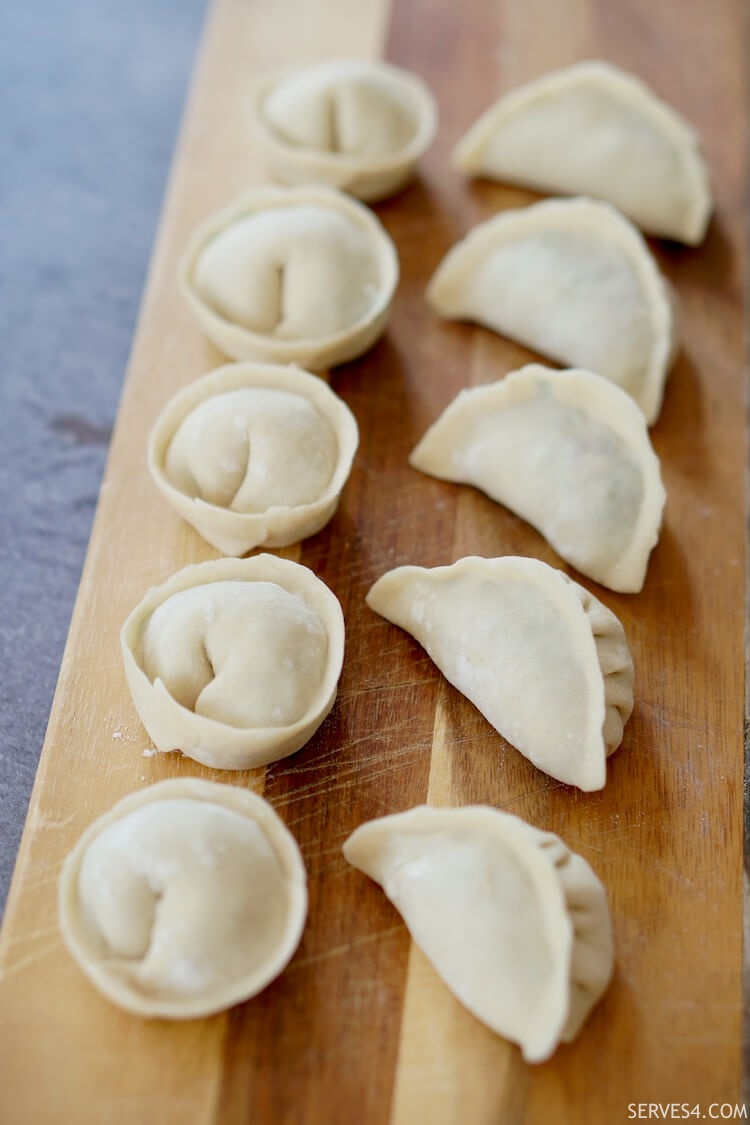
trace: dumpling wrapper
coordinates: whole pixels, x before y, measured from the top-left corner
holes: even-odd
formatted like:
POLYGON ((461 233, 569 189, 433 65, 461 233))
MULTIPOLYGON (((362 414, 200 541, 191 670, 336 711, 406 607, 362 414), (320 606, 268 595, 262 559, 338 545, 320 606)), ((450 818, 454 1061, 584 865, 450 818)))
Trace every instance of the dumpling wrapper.
POLYGON ((526 1062, 539 1063, 550 1057, 559 1043, 573 1040, 611 979, 614 958, 611 926, 605 890, 585 859, 571 852, 556 835, 536 829, 514 816, 489 807, 437 808, 423 806, 362 824, 344 844, 345 859, 379 883, 404 919, 413 939, 460 1002, 492 1030, 520 1045, 526 1062))
POLYGON ((306 873, 297 843, 267 801, 247 789, 192 779, 159 782, 126 797, 88 828, 64 863, 59 884, 59 922, 67 947, 92 984, 110 1001, 129 1012, 146 1017, 185 1019, 209 1015, 256 995, 283 970, 299 944, 307 913, 306 873))
POLYGON ((709 179, 694 130, 641 80, 609 64, 589 60, 546 75, 508 93, 482 114, 454 149, 453 164, 463 171, 556 194, 585 194, 609 201, 647 232, 696 246, 703 240, 712 209, 709 179))
POLYGON ((497 382, 462 390, 426 433, 409 458, 413 467, 441 479, 474 485, 536 527, 563 558, 587 576, 618 592, 636 592, 642 589, 650 552, 658 539, 665 499, 658 458, 653 450, 642 413, 626 393, 596 374, 581 370, 558 371, 539 365, 528 365, 497 382))
POLYGON ((305 566, 264 553, 247 559, 220 559, 185 567, 160 586, 152 588, 128 617, 120 637, 127 679, 138 714, 158 751, 177 750, 206 765, 222 769, 246 769, 264 765, 294 753, 310 739, 333 707, 343 660, 344 624, 341 608, 334 594, 305 566))
POLYGON ((451 565, 432 569, 405 565, 386 573, 371 587, 366 600, 371 609, 414 636, 450 683, 464 694, 508 742, 548 775, 587 792, 603 788, 606 780, 606 758, 618 747, 633 706, 633 665, 624 631, 617 617, 592 595, 561 572, 536 559, 509 556, 494 558, 466 557, 451 565))
POLYGON ((417 160, 432 142, 437 124, 437 107, 429 89, 415 74, 376 60, 350 59, 323 62, 264 80, 249 102, 253 125, 276 178, 286 183, 324 183, 346 191, 370 203, 396 193, 414 176, 417 160))
POLYGON ((473 320, 560 363, 593 371, 617 384, 634 398, 651 425, 661 409, 665 381, 678 343, 672 294, 639 231, 609 205, 585 199, 547 201, 525 208, 503 212, 477 226, 448 252, 431 280, 426 294, 429 305, 443 317, 473 320))
POLYGON ((309 185, 297 188, 257 187, 247 192, 226 209, 208 219, 195 231, 177 267, 181 290, 204 332, 220 350, 233 359, 296 365, 318 371, 357 357, 373 345, 385 328, 400 271, 395 246, 376 216, 362 204, 331 188, 309 185))
POLYGON ((285 546, 316 533, 332 517, 347 479, 358 442, 358 426, 350 409, 322 380, 298 368, 246 363, 227 365, 191 383, 170 400, 158 418, 149 440, 149 468, 156 485, 168 501, 205 539, 225 554, 241 555, 257 546, 272 547, 285 546))

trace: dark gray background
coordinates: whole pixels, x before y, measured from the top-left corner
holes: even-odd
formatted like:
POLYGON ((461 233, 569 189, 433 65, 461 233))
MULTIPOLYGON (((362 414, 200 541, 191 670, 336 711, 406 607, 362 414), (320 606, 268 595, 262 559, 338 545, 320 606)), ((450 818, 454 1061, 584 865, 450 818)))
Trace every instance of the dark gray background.
POLYGON ((0 51, 0 656, 0 907, 4 905, 43 739, 87 542, 170 161, 203 18, 204 0, 71 0, 36 0, 4 6, 0 51))

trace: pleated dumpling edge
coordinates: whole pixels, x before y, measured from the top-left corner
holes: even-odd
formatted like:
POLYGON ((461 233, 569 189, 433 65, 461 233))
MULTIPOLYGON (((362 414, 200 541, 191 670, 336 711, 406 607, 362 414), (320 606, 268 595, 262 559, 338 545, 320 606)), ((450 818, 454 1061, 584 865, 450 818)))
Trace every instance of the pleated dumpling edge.
POLYGON ((582 197, 548 200, 523 208, 504 211, 472 228, 444 257, 428 284, 426 302, 442 317, 472 321, 510 338, 562 365, 589 369, 617 384, 636 401, 650 426, 660 413, 667 375, 678 350, 677 300, 638 229, 611 205, 582 197))
POLYGON ((642 589, 651 552, 658 541, 666 495, 661 479, 660 462, 654 451, 642 413, 629 396, 603 377, 581 369, 558 370, 531 363, 496 382, 463 389, 428 429, 410 456, 412 467, 440 479, 473 485, 532 524, 565 560, 587 576, 618 592, 635 593, 642 589))
POLYGON ((344 844, 345 859, 380 884, 401 914, 413 938, 459 1002, 495 1032, 520 1044, 526 1062, 539 1063, 550 1057, 559 1043, 573 1040, 611 980, 614 957, 610 918, 605 889, 587 862, 552 833, 540 831, 515 816, 490 807, 477 805, 460 808, 418 807, 360 825, 344 844))
POLYGON ((585 194, 609 201, 646 232, 695 246, 703 241, 713 206, 709 177, 695 130, 640 79, 608 63, 590 59, 547 74, 510 91, 488 108, 461 138, 453 152, 453 164, 467 174, 485 176, 555 194, 585 194))
POLYGON ((449 682, 472 702, 498 733, 536 766, 558 780, 586 791, 600 790, 606 782, 606 759, 619 745, 633 706, 633 664, 623 627, 617 617, 595 597, 563 573, 536 559, 511 556, 488 558, 469 556, 443 567, 401 566, 386 573, 372 585, 366 600, 371 609, 411 634, 422 646, 449 682))

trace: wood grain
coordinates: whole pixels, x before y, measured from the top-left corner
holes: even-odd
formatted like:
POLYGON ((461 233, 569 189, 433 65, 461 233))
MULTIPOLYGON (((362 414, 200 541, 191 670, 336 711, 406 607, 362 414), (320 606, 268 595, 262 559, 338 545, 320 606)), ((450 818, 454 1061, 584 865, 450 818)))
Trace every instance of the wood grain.
POLYGON ((468 1122, 625 1122, 632 1102, 733 1103, 740 1099, 743 530, 743 296, 746 74, 741 0, 609 3, 604 0, 461 0, 357 0, 214 0, 164 209, 85 568, 0 942, 0 1121, 12 1123, 231 1123, 468 1122), (363 598, 374 578, 400 563, 445 564, 464 554, 530 554, 559 566, 555 553, 529 527, 476 492, 428 479, 407 468, 407 454, 428 425, 461 387, 498 378, 530 354, 479 328, 437 322, 423 303, 424 285, 443 253, 473 222, 534 197, 493 184, 466 184, 447 167, 448 152, 462 131, 495 95, 548 69, 590 56, 605 57, 643 76, 698 127, 712 169, 718 212, 700 250, 653 244, 682 302, 684 343, 654 435, 669 495, 664 531, 641 594, 631 598, 592 588, 624 621, 637 667, 637 705, 603 793, 580 794, 545 777, 494 734, 469 703, 445 683, 415 641, 369 612, 363 598), (415 186, 376 209, 400 248, 402 280, 388 335, 367 357, 332 373, 331 382, 360 419, 361 447, 341 507, 325 531, 286 554, 312 567, 342 600, 347 622, 347 658, 336 708, 310 744, 286 763, 240 775, 219 774, 173 756, 144 758, 148 743, 127 693, 117 644, 120 624, 147 586, 214 552, 165 508, 146 475, 145 444, 150 423, 174 391, 221 361, 190 320, 174 285, 175 262, 193 225, 263 174, 238 106, 253 75, 280 64, 347 54, 386 57, 426 77, 439 99, 442 127, 415 186), (91 989, 62 947, 56 924, 55 883, 62 859, 88 823, 127 792, 167 776, 215 777, 264 791, 299 840, 310 873, 310 919, 299 953, 286 973, 254 1001, 210 1020, 178 1025, 139 1022, 113 1009, 91 989), (427 800, 440 804, 486 801, 559 833, 590 862, 609 888, 617 945, 616 980, 576 1041, 535 1069, 468 1015, 443 988, 380 890, 344 863, 340 844, 359 822, 427 800))

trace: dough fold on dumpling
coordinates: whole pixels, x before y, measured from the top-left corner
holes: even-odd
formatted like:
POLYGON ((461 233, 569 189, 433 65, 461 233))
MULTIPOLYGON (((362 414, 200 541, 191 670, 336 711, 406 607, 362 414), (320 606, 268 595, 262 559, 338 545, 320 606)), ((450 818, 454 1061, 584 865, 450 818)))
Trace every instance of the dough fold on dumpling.
POLYGON ((199 226, 181 259, 178 271, 181 290, 204 331, 220 350, 234 359, 293 364, 319 371, 355 358, 371 347, 384 329, 398 279, 398 258, 394 245, 375 215, 356 200, 330 188, 310 185, 297 188, 257 187, 199 226))
POLYGON ((573 1040, 611 979, 614 958, 610 918, 604 888, 588 864, 552 833, 542 832, 514 816, 489 807, 437 808, 423 806, 362 824, 347 840, 343 850, 348 861, 379 883, 403 917, 412 937, 461 1003, 494 1031, 518 1043, 527 1062, 538 1063, 548 1059, 559 1043, 573 1040))
POLYGON ((245 559, 221 559, 186 567, 148 592, 123 625, 121 643, 128 682, 137 711, 158 751, 178 750, 204 764, 221 769, 245 769, 264 765, 295 752, 308 741, 333 707, 343 660, 344 626, 340 605, 330 590, 307 567, 267 554, 245 559))
POLYGON ((227 365, 188 385, 170 400, 156 421, 149 443, 149 468, 153 479, 169 503, 211 543, 225 554, 241 555, 257 546, 282 547, 316 533, 333 516, 359 441, 357 423, 349 408, 321 379, 298 368, 246 363, 227 365))
POLYGON ((507 741, 548 775, 588 792, 602 788, 606 780, 606 758, 618 747, 633 706, 633 664, 624 631, 617 617, 584 588, 540 560, 510 556, 494 558, 466 557, 451 565, 431 569, 405 565, 386 573, 371 587, 366 600, 371 609, 413 635, 450 683, 463 693, 507 741))
POLYGON ((712 208, 709 179, 694 130, 642 81, 607 63, 588 61, 548 74, 510 92, 485 111, 459 142, 453 154, 453 164, 470 175, 481 175, 555 194, 585 194, 609 201, 647 232, 695 245, 703 240, 712 208))
POLYGON ((141 1016, 180 1019, 209 1015, 257 994, 284 969, 297 947, 305 922, 307 901, 305 868, 296 842, 266 800, 246 789, 191 779, 164 781, 129 795, 88 828, 64 863, 59 885, 60 927, 70 952, 96 988, 117 1006, 141 1016))
POLYGON ((650 552, 658 539, 665 499, 658 458, 653 450, 642 413, 626 393, 596 374, 581 370, 558 371, 539 365, 528 365, 497 382, 462 390, 426 433, 409 458, 413 467, 441 479, 474 485, 536 527, 563 558, 587 576, 618 592, 637 592, 642 588, 650 552))
POLYGON ((660 412, 666 377, 678 344, 672 293, 638 230, 609 205, 585 199, 545 201, 526 208, 506 211, 477 226, 445 255, 427 289, 427 301, 441 316, 475 321, 562 364, 589 369, 617 384, 635 399, 650 425, 660 412))
POLYGON ((251 99, 250 108, 255 131, 276 178, 286 183, 323 183, 346 191, 370 203, 396 193, 414 176, 417 160, 433 140, 437 122, 437 109, 430 90, 416 75, 377 60, 350 59, 324 62, 263 80, 251 99))

